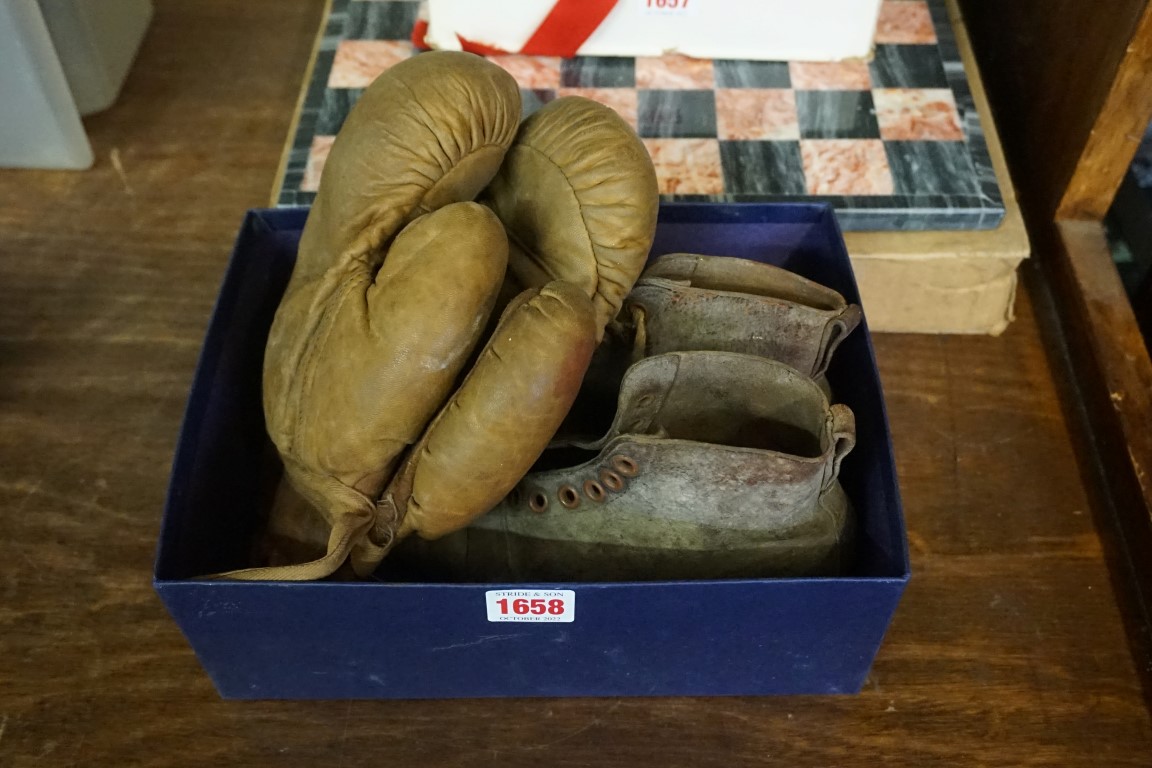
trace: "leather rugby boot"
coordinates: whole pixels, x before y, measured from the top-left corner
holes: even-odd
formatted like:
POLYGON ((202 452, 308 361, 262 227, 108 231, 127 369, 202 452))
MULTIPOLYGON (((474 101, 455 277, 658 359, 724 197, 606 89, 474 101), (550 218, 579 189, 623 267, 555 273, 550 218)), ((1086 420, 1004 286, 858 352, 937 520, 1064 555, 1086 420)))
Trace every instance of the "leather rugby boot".
POLYGON ((852 542, 852 510, 838 482, 839 465, 855 444, 854 414, 844 405, 830 405, 814 380, 784 364, 758 356, 724 352, 677 352, 648 357, 633 365, 624 376, 611 428, 598 441, 550 448, 505 500, 466 529, 434 542, 406 541, 396 561, 430 574, 478 581, 590 581, 692 579, 837 574, 846 566, 852 542))
POLYGON ((675 351, 714 350, 758 355, 782 362, 815 379, 824 374, 836 349, 861 321, 860 306, 849 303, 837 292, 779 267, 746 259, 678 253, 658 257, 645 270, 628 297, 620 321, 633 340, 634 359, 675 351))

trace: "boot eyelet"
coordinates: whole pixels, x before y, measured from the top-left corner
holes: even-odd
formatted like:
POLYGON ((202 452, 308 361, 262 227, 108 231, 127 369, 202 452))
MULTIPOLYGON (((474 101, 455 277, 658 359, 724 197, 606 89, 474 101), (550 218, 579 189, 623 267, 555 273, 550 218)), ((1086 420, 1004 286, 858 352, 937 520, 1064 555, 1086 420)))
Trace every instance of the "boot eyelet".
POLYGON ((579 507, 581 502, 579 493, 574 486, 567 484, 560 487, 558 491, 558 498, 562 506, 569 509, 575 509, 579 507))
POLYGON ((616 492, 623 490, 625 483, 623 477, 616 472, 605 468, 599 474, 600 483, 606 488, 611 491, 616 492))
POLYGON ((610 463, 612 467, 616 472, 625 477, 636 477, 639 472, 639 467, 636 461, 630 457, 622 454, 617 454, 611 458, 610 463))
POLYGON ((538 514, 543 513, 548 509, 549 503, 549 499, 547 495, 538 491, 530 495, 528 503, 531 511, 538 514))
POLYGON ((594 502, 603 502, 607 495, 602 485, 598 482, 594 480, 586 480, 583 485, 583 489, 584 495, 594 502))

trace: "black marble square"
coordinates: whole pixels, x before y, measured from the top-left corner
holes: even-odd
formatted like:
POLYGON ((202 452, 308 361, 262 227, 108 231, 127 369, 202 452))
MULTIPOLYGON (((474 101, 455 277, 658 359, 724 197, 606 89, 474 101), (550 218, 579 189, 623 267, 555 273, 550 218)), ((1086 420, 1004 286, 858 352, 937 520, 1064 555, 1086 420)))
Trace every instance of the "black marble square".
POLYGON ((336 135, 340 130, 348 114, 365 89, 329 89, 324 93, 323 102, 317 118, 315 130, 317 135, 336 135))
POLYGON ((948 83, 937 45, 876 45, 874 58, 869 64, 873 88, 947 88, 948 83))
POLYGON ((419 3, 400 0, 392 0, 382 2, 353 2, 349 4, 347 23, 344 34, 344 39, 387 40, 409 40, 416 20, 419 3))
POLYGON ((305 110, 300 113, 297 124, 296 137, 292 143, 292 147, 297 150, 302 150, 306 153, 311 144, 312 137, 319 135, 326 135, 316 131, 316 126, 318 121, 319 113, 314 110, 305 110))
POLYGON ((334 50, 319 50, 313 66, 312 81, 308 85, 305 97, 305 104, 312 105, 318 105, 322 104, 324 96, 327 91, 327 83, 334 61, 335 54, 334 50))
POLYGON ((717 134, 714 90, 639 90, 638 95, 638 134, 647 138, 714 138, 717 134))
POLYGON ((520 89, 522 108, 522 112, 521 119, 525 118, 541 108, 556 98, 556 92, 549 89, 520 89))
POLYGON ((934 194, 957 195, 975 195, 980 192, 976 171, 965 143, 961 141, 944 142, 938 141, 887 141, 885 147, 894 182, 895 194, 917 195, 934 194))
POLYGON ((876 138, 880 136, 872 95, 870 91, 796 91, 797 112, 801 137, 808 139, 857 139, 876 138))
POLYGON ((719 88, 791 88, 791 83, 788 62, 732 60, 714 60, 713 65, 715 86, 719 88))
POLYGON ((630 88, 635 86, 635 59, 619 57, 595 57, 585 56, 561 60, 561 86, 566 87, 603 88, 630 88))
POLYGON ((806 188, 799 142, 795 141, 720 141, 719 146, 726 194, 737 195, 805 195, 806 188))
POLYGON ((283 180, 283 189, 293 190, 298 190, 303 181, 303 171, 297 170, 290 170, 285 173, 283 180))

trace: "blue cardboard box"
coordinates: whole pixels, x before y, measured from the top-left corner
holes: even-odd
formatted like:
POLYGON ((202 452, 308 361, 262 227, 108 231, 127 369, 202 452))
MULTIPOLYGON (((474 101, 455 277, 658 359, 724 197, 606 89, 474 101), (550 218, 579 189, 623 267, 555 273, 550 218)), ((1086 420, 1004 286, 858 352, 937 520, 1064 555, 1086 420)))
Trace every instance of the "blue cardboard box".
MULTIPOLYGON (((841 577, 639 583, 491 584, 445 583, 298 583, 209 581, 196 576, 241 567, 281 469, 265 431, 261 403, 261 366, 266 335, 290 274, 306 209, 251 210, 244 221, 204 344, 175 456, 154 574, 155 587, 218 689, 227 698, 293 699, 820 694, 859 691, 909 577, 906 537, 882 393, 866 323, 843 343, 828 374, 833 389, 856 413, 858 445, 842 466, 841 480, 858 517, 854 570, 841 577), (486 592, 499 589, 571 591, 572 621, 528 623, 489 621, 486 592)), ((665 206, 661 212, 653 255, 680 251, 744 257, 778 264, 859 300, 849 260, 832 211, 822 205, 665 206)))

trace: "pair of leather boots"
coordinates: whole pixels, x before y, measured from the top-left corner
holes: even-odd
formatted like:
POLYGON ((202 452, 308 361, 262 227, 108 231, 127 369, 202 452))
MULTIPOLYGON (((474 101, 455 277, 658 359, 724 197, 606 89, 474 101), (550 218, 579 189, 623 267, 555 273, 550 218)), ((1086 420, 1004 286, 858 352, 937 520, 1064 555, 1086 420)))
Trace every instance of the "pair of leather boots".
POLYGON ((839 343, 860 323, 861 311, 836 292, 777 267, 749 260, 671 253, 652 262, 638 280, 598 349, 569 417, 533 468, 500 504, 465 529, 433 541, 413 539, 401 545, 390 564, 420 575, 484 581, 592 581, 690 579, 838 574, 848 567, 854 528, 851 507, 838 481, 840 464, 855 445, 855 419, 848 406, 832 403, 824 374, 839 343))

